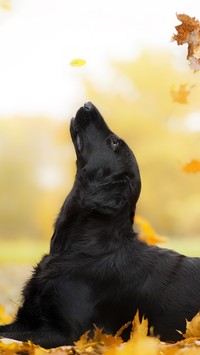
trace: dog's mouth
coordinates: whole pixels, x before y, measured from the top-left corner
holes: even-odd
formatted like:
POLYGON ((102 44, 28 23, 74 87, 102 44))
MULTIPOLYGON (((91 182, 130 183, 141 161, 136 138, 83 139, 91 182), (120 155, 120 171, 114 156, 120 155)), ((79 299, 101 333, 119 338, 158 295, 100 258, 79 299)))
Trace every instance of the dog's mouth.
POLYGON ((83 133, 87 126, 89 125, 91 118, 93 118, 97 115, 95 106, 90 102, 86 102, 78 111, 76 115, 76 116, 71 119, 70 131, 72 139, 76 149, 79 153, 82 150, 83 146, 83 133))
POLYGON ((73 142, 75 147, 76 151, 80 152, 82 149, 83 144, 82 137, 79 130, 79 127, 78 127, 76 118, 72 118, 71 120, 70 131, 72 139, 73 142))
POLYGON ((92 142, 93 136, 95 140, 95 133, 101 135, 101 139, 105 139, 111 132, 97 108, 90 102, 87 102, 77 111, 76 116, 71 119, 70 131, 71 135, 75 148, 77 155, 83 150, 83 140, 86 133, 90 137, 92 142))

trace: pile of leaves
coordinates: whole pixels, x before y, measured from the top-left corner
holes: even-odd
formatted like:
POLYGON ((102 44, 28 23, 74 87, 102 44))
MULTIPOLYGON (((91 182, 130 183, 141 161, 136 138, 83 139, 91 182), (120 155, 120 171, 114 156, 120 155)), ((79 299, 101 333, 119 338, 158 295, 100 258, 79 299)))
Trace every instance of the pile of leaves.
POLYGON ((115 336, 105 334, 100 328, 95 328, 94 335, 91 339, 87 331, 73 346, 63 346, 52 349, 44 349, 39 346, 29 342, 24 343, 8 339, 4 339, 0 340, 0 354, 5 354, 14 355, 12 354, 41 355, 49 354, 60 355, 64 354, 71 355, 85 355, 89 354, 96 355, 164 355, 195 355, 200 354, 200 312, 191 321, 186 323, 186 333, 182 336, 186 339, 173 344, 162 342, 157 338, 152 336, 147 336, 148 328, 148 320, 143 318, 141 322, 139 320, 139 314, 138 311, 133 321, 132 333, 130 338, 127 342, 123 342, 121 336, 122 333, 125 328, 130 325, 129 323, 120 329, 115 336))

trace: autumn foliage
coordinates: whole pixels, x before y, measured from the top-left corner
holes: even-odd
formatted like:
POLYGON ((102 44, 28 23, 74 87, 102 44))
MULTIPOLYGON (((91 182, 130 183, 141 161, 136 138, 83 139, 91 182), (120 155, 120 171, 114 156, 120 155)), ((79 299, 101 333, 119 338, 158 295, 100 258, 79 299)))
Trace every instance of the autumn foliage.
POLYGON ((191 160, 190 162, 186 164, 182 167, 182 171, 188 173, 196 173, 200 172, 200 161, 198 160, 191 160))
POLYGON ((155 245, 158 243, 165 243, 167 240, 167 238, 162 236, 158 235, 150 224, 147 220, 139 216, 135 216, 135 222, 139 227, 139 233, 138 237, 141 241, 145 242, 150 245, 155 245))
POLYGON ((78 67, 83 66, 87 63, 86 62, 84 59, 76 58, 74 59, 70 62, 70 65, 73 67, 78 67))
POLYGON ((181 104, 187 104, 188 102, 188 97, 190 93, 190 90, 191 89, 187 88, 187 84, 181 84, 180 83, 179 88, 175 88, 174 85, 171 88, 171 94, 173 101, 173 102, 177 102, 181 104))
POLYGON ((177 14, 177 16, 178 20, 182 22, 181 25, 176 26, 177 34, 174 34, 172 38, 173 41, 177 41, 178 45, 187 44, 188 44, 188 51, 187 58, 189 61, 190 68, 196 71, 200 70, 200 23, 194 16, 193 18, 185 14, 177 14))
MULTIPOLYGON (((99 92, 87 81, 87 90, 88 96, 97 98, 99 102, 103 101, 106 107, 106 99, 111 111, 115 113, 115 125, 120 125, 120 129, 126 133, 127 137, 134 136, 134 146, 138 147, 138 152, 144 168, 148 158, 142 156, 140 149, 145 146, 152 154, 162 146, 164 137, 162 129, 156 131, 155 117, 164 122, 163 112, 168 112, 169 102, 165 102, 163 97, 169 97, 173 105, 184 106, 185 112, 189 113, 189 98, 193 99, 195 110, 199 110, 198 101, 198 93, 194 94, 196 101, 191 97, 193 93, 193 83, 185 84, 189 81, 184 79, 180 84, 180 76, 176 76, 167 62, 163 69, 156 64, 155 67, 159 77, 155 80, 154 68, 149 55, 145 52, 140 59, 142 67, 147 69, 142 77, 138 62, 115 64, 119 75, 130 78, 141 95, 132 97, 127 106, 128 99, 123 97, 123 93, 111 94, 99 92), (122 113, 116 105, 117 101, 123 109, 123 114, 130 125, 131 135, 125 129, 120 120, 122 113), (167 69, 166 87, 160 87, 160 78, 167 69), (154 139, 156 135, 158 148, 154 146, 154 139), (130 112, 134 112, 135 117, 134 122, 130 112), (143 126, 139 134, 139 125, 143 126), (153 138, 150 140, 150 128, 153 138), (150 126, 149 119, 153 119, 150 126), (144 136, 144 143, 140 142, 144 136), (174 77, 175 84, 171 83, 174 77), (137 131, 135 135, 131 132, 137 131)), ((193 355, 200 354, 200 316, 199 312, 192 320, 186 320, 186 331, 183 335, 186 339, 175 344, 167 344, 152 336, 147 335, 148 319, 139 320, 138 312, 133 321, 133 328, 130 340, 124 343, 120 334, 127 325, 114 336, 106 334, 100 329, 96 328, 92 339, 87 332, 72 346, 64 346, 56 349, 46 350, 29 342, 25 343, 5 340, 0 340, 0 354, 29 354, 33 355, 52 354, 60 355, 65 354, 73 355, 78 354, 133 355, 137 354, 152 355, 193 355)), ((20 193, 20 200, 31 201, 29 194, 34 190, 34 202, 32 210, 37 211, 35 220, 31 221, 31 225, 37 225, 38 230, 33 230, 33 235, 44 235, 49 237, 51 231, 50 226, 63 197, 59 189, 59 202, 56 198, 58 191, 48 191, 48 201, 45 192, 41 187, 35 190, 35 182, 31 180, 26 191, 27 197, 22 195, 21 185, 24 191, 25 184, 21 181, 23 174, 19 177, 16 173, 17 169, 12 171, 7 163, 11 158, 7 156, 6 161, 2 163, 1 169, 8 172, 4 179, 3 192, 9 176, 16 175, 15 183, 20 193), (46 210, 47 217, 43 216, 46 210), (44 218, 47 223, 42 223, 44 218), (35 203, 37 198, 39 202, 35 203), (43 217, 41 222, 41 213, 43 217)), ((200 22, 196 19, 184 14, 178 14, 177 18, 182 23, 176 27, 177 34, 174 34, 172 39, 179 45, 188 44, 187 58, 191 69, 195 71, 200 70, 200 22)), ((159 236, 149 222, 143 218, 136 216, 136 224, 140 227, 139 239, 152 245, 166 241, 164 237, 159 236)), ((40 152, 36 152, 36 148, 30 138, 34 133, 27 124, 21 123, 22 131, 14 127, 11 139, 16 137, 16 142, 20 141, 24 136, 28 137, 29 156, 34 153, 33 160, 38 162, 40 156, 41 166, 45 165, 40 152), (31 135, 26 134, 30 131, 31 135)), ((175 164, 175 172, 181 171, 185 177, 189 174, 195 174, 200 172, 200 161, 198 156, 194 159, 187 159, 183 153, 182 162, 188 161, 188 163, 177 163, 175 158, 171 164, 175 164)), ((66 127, 62 126, 62 132, 55 133, 55 128, 52 123, 51 135, 60 137, 58 156, 54 158, 58 162, 58 157, 63 156, 64 147, 67 139, 63 133, 66 127)), ((28 158, 25 162, 24 147, 19 145, 13 154, 11 162, 13 167, 16 160, 19 168, 18 156, 22 156, 21 171, 23 172, 24 162, 27 164, 29 171, 28 158)), ((11 321, 11 317, 7 315, 4 308, 0 305, 0 323, 11 321)), ((42 142, 49 123, 45 120, 39 128, 35 124, 37 135, 43 126, 42 138, 37 141, 42 142)), ((73 67, 80 67, 88 63, 83 59, 75 58, 69 63, 73 67)), ((178 139, 172 139, 172 144, 164 154, 169 154, 169 160, 173 157, 169 153, 170 148, 175 153, 178 143, 182 147, 178 139)), ((162 164, 163 176, 169 176, 174 183, 175 177, 162 164)), ((1 0, 0 5, 4 10, 10 10, 10 2, 6 0, 1 0)), ((162 163, 163 156, 156 159, 152 170, 162 163)), ((73 175, 69 180, 64 176, 64 182, 62 186, 71 185, 73 175)), ((1 224, 1 234, 5 235, 6 225, 1 224)), ((165 191, 163 197, 159 191, 158 195, 160 201, 165 201, 165 191)), ((6 130, 4 123, 1 123, 1 131, 6 130)), ((15 214, 19 207, 13 204, 15 214)), ((182 119, 184 115, 183 111, 179 111, 182 119)), ((1 201, 5 198, 1 190, 1 201)), ((42 183, 41 173, 38 180, 42 183)), ((147 166, 148 174, 151 169, 147 166)), ((19 215, 16 223, 20 222, 19 215)), ((53 148, 50 152, 53 157, 53 148)), ((46 140, 47 146, 51 144, 46 140)), ((148 210, 153 210, 151 205, 148 210)), ((150 333, 153 335, 153 328, 150 333)), ((64 163, 59 160, 59 164, 64 163)), ((12 211, 8 211, 10 216, 12 211)), ((9 181, 9 190, 11 183, 9 181)))
MULTIPOLYGON (((72 346, 64 346, 53 349, 46 350, 37 345, 35 345, 30 342, 24 343, 8 339, 2 339, 0 342, 0 354, 7 354, 12 355, 16 354, 37 355, 53 354, 58 355, 85 355, 89 354, 96 355, 146 355, 198 355, 200 352, 200 312, 190 321, 186 321, 186 333, 182 336, 186 339, 173 344, 165 343, 153 336, 153 329, 151 329, 152 336, 148 336, 148 320, 143 318, 140 322, 139 312, 137 312, 132 324, 132 331, 130 339, 126 342, 122 341, 121 335, 123 331, 130 323, 120 329, 115 336, 104 333, 102 329, 96 328, 95 329, 93 337, 90 337, 88 331, 72 346)), ((2 320, 2 311, 4 315, 4 311, 1 307, 0 312, 0 316, 2 320)))

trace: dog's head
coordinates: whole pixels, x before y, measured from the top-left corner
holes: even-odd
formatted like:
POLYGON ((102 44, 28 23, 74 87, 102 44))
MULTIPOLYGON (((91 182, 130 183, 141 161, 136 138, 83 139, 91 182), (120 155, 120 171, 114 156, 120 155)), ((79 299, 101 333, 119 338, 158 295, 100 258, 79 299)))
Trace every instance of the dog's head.
POLYGON ((134 211, 140 192, 141 186, 140 176, 138 166, 135 158, 132 152, 125 142, 110 130, 99 112, 93 104, 89 102, 78 110, 75 118, 72 117, 70 129, 71 135, 75 148, 77 156, 77 173, 75 183, 77 187, 79 201, 82 208, 96 211, 102 214, 114 216, 121 213, 122 209, 126 206, 134 211))

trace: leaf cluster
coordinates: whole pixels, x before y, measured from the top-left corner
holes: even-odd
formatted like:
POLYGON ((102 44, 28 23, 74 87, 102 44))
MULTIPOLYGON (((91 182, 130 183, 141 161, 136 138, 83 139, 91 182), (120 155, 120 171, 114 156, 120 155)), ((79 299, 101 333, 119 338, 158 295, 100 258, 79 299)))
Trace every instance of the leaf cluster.
MULTIPOLYGON (((0 342, 0 354, 5 354, 12 355, 16 354, 37 355, 53 354, 56 355, 85 355, 89 354, 96 355, 163 355, 198 355, 200 352, 200 311, 190 322, 186 320, 186 332, 182 335, 185 339, 176 343, 172 344, 162 342, 157 338, 153 336, 153 328, 151 331, 152 335, 148 336, 148 320, 143 318, 140 322, 139 312, 137 312, 132 323, 132 331, 130 339, 126 342, 122 342, 121 334, 126 327, 130 325, 129 323, 120 329, 115 336, 109 335, 104 333, 103 330, 95 327, 94 334, 92 338, 89 336, 89 332, 84 333, 79 340, 72 346, 64 346, 53 349, 44 349, 30 342, 24 343, 8 339, 2 339, 0 342)), ((0 315, 5 314, 2 307, 0 310, 0 315)))

